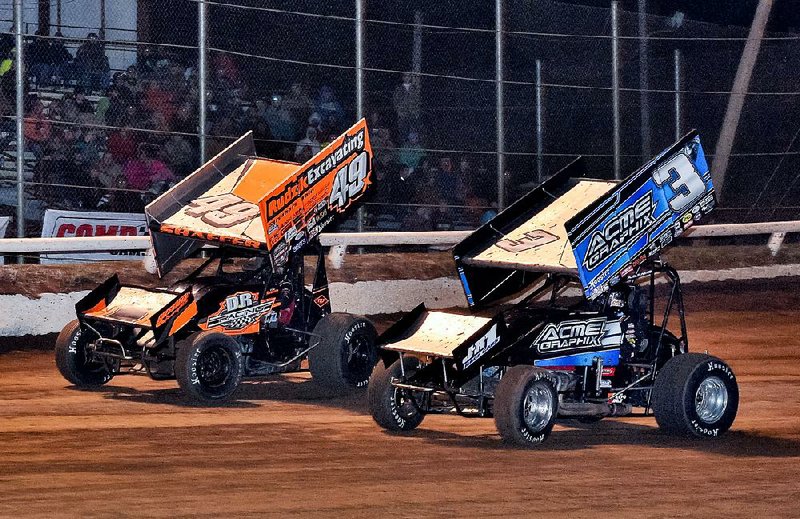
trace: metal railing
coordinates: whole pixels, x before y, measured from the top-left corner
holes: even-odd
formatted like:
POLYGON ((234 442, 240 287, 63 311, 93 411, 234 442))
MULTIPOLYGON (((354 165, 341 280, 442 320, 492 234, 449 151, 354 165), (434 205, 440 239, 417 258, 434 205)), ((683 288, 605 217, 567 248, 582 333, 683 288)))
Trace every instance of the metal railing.
MULTIPOLYGON (((106 236, 100 237, 16 238, 0 239, 0 254, 17 254, 21 255, 47 253, 63 253, 121 251, 147 251, 151 245, 149 236, 106 236)), ((381 246, 386 247, 409 245, 428 246, 452 246, 467 237, 473 231, 433 231, 431 232, 362 232, 322 233, 319 238, 323 246, 331 247, 330 257, 335 268, 341 267, 347 247, 381 246)), ((693 226, 680 237, 685 238, 708 238, 770 234, 768 245, 773 256, 777 254, 787 233, 800 232, 800 221, 782 221, 742 224, 714 224, 693 226)))

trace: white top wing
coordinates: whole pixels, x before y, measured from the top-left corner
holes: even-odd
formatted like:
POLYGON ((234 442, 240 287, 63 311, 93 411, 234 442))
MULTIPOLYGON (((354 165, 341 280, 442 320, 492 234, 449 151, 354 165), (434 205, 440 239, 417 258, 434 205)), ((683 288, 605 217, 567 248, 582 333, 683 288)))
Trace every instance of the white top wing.
POLYGON ((534 271, 561 272, 577 272, 577 267, 564 225, 567 220, 612 189, 618 183, 611 181, 594 181, 584 180, 579 182, 565 194, 559 197, 524 223, 477 254, 463 260, 466 265, 500 267, 534 271))

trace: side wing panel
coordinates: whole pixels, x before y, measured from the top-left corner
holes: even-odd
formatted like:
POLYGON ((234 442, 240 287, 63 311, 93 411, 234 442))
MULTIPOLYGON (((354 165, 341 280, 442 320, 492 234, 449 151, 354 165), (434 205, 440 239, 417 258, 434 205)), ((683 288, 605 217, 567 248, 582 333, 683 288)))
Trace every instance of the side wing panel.
POLYGON ((371 183, 372 163, 373 158, 366 121, 362 119, 301 167, 277 188, 261 199, 259 205, 267 242, 276 264, 283 263, 291 250, 297 250, 313 239, 339 214, 343 213, 357 200, 361 198, 371 183))
POLYGON ((687 228, 710 212, 715 205, 714 191, 709 170, 698 134, 693 131, 632 174, 605 196, 599 199, 567 221, 565 225, 573 250, 586 297, 593 299, 631 272, 648 258, 656 255, 687 228))

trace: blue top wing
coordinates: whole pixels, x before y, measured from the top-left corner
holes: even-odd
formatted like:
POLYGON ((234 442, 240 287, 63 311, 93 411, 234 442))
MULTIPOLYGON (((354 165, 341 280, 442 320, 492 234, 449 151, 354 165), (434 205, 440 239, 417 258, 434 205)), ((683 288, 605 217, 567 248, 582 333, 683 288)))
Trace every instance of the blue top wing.
POLYGON ((716 204, 710 173, 698 134, 692 131, 628 177, 606 195, 595 202, 566 222, 565 226, 575 257, 579 275, 586 297, 591 300, 605 291, 647 259, 656 255, 687 228, 711 211, 716 204))

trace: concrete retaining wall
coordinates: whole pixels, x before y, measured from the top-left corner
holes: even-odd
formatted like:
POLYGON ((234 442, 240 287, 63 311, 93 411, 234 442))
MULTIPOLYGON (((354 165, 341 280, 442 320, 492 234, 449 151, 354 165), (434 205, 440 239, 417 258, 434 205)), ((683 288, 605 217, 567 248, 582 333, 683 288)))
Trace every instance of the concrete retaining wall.
MULTIPOLYGON (((334 310, 364 315, 372 315, 408 311, 421 302, 433 309, 460 307, 467 305, 458 279, 447 277, 437 277, 432 279, 385 279, 347 282, 335 281, 330 284, 332 302, 334 310)), ((14 294, 0 295, 0 336, 12 337, 26 335, 39 335, 57 332, 75 316, 74 304, 89 292, 82 290, 63 293, 43 293, 33 296, 14 294)), ((786 264, 713 270, 702 270, 681 272, 683 283, 712 282, 731 280, 753 280, 800 276, 800 264, 786 264)))

